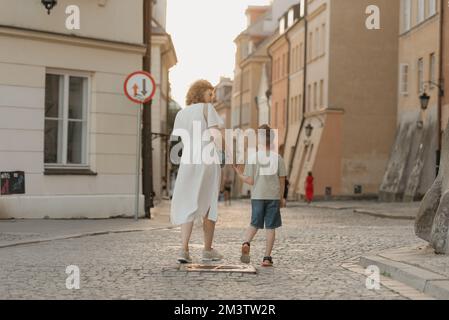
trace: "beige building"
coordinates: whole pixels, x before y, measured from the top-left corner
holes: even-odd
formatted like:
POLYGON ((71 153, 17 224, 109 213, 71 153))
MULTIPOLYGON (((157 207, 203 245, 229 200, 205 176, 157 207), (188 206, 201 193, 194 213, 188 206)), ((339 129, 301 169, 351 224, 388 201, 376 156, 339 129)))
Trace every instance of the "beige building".
MULTIPOLYGON (((259 125, 259 96, 261 100, 262 111, 266 113, 264 117, 265 120, 271 111, 266 109, 270 99, 269 95, 264 99, 261 93, 261 84, 266 85, 260 80, 269 75, 266 68, 270 66, 270 60, 267 50, 268 44, 276 37, 275 31, 278 27, 278 19, 288 8, 297 2, 297 0, 273 0, 269 6, 250 6, 246 11, 248 26, 235 40, 236 48, 234 78, 231 107, 232 113, 232 128, 237 128, 246 129, 251 128, 256 129, 259 125)), ((242 186, 240 182, 236 180, 235 195, 247 195, 249 190, 248 186, 242 186)))
POLYGON ((438 138, 439 132, 439 92, 438 87, 440 80, 439 69, 440 52, 440 1, 434 0, 402 0, 400 11, 399 50, 398 105, 397 109, 398 119, 398 125, 396 139, 380 190, 380 197, 384 200, 404 200, 408 201, 418 199, 424 195, 435 179, 439 145, 438 138), (425 92, 430 98, 427 110, 423 111, 420 102, 420 96, 425 92))
MULTIPOLYGON (((86 217, 101 218, 133 215, 134 210, 137 116, 137 108, 123 95, 123 82, 129 73, 142 69, 142 58, 144 53, 142 0, 122 1, 117 0, 99 1, 60 0, 49 16, 40 1, 17 0, 2 6, 0 13, 0 109, 0 172, 23 171, 25 175, 25 194, 5 195, 0 196, 0 218, 71 218, 86 217), (81 30, 67 30, 65 8, 70 5, 78 5, 81 16, 81 30)), ((177 61, 168 36, 156 28, 153 52, 153 70, 158 87, 153 106, 154 114, 153 131, 163 130, 164 112, 157 110, 165 108, 168 94, 168 69, 177 61)), ((158 12, 164 12, 165 1, 157 1, 160 7, 156 7, 155 25, 165 23, 158 16, 158 12)), ((143 195, 141 197, 139 214, 143 216, 143 195)), ((157 152, 155 166, 159 166, 157 152)))
POLYGON ((315 176, 315 194, 318 198, 327 197, 347 198, 376 196, 393 142, 396 120, 398 44, 397 44, 399 3, 395 1, 375 1, 382 14, 380 31, 366 28, 366 21, 369 15, 364 13, 373 2, 366 0, 307 0, 306 18, 301 20, 288 31, 298 51, 290 54, 297 67, 291 70, 291 84, 297 84, 289 96, 290 100, 300 96, 292 105, 294 109, 304 110, 303 122, 299 125, 302 115, 300 111, 291 111, 297 113, 292 136, 287 137, 287 149, 291 154, 286 153, 290 171, 290 187, 289 194, 291 198, 299 198, 305 193, 304 183, 310 170, 315 176), (305 90, 301 90, 301 81, 305 81, 305 90), (298 126, 302 126, 298 136, 293 135, 298 132, 298 126))
POLYGON ((287 19, 288 23, 285 34, 290 44, 289 57, 288 96, 287 123, 286 121, 287 131, 285 140, 284 157, 289 173, 292 171, 294 151, 298 141, 300 131, 305 119, 303 109, 305 96, 304 95, 305 61, 304 57, 305 43, 305 36, 304 1, 302 1, 299 10, 299 17, 296 21, 294 12, 291 8, 286 14, 284 19, 287 19), (294 19, 289 18, 293 15, 294 19))
POLYGON ((155 97, 152 104, 152 121, 153 143, 153 189, 156 196, 156 200, 160 200, 162 196, 165 196, 163 188, 166 186, 170 178, 169 144, 168 115, 169 104, 171 100, 170 95, 170 88, 169 71, 177 62, 176 52, 170 35, 165 31, 166 25, 166 14, 167 0, 158 0, 154 8, 153 16, 152 35, 152 62, 151 71, 155 78, 157 89, 155 97))
POLYGON ((221 77, 220 82, 216 85, 215 90, 216 97, 215 108, 224 121, 225 125, 225 128, 231 128, 231 109, 232 91, 233 83, 231 79, 225 77, 221 77))

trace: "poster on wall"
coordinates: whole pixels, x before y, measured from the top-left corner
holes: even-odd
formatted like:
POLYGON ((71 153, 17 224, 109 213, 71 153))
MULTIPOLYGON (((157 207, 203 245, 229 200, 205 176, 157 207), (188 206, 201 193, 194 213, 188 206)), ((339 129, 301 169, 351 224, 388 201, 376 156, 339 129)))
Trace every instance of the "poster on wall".
POLYGON ((22 171, 16 171, 14 172, 0 172, 0 194, 2 195, 25 194, 25 173, 22 171))

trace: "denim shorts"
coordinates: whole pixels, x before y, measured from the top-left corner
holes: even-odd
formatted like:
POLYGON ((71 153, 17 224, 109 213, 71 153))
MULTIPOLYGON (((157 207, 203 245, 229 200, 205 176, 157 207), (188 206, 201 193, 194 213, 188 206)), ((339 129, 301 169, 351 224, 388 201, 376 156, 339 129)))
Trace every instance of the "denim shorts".
POLYGON ((264 229, 264 227, 267 229, 276 229, 282 226, 282 221, 280 211, 280 200, 251 200, 252 207, 251 226, 252 226, 258 229, 264 229))

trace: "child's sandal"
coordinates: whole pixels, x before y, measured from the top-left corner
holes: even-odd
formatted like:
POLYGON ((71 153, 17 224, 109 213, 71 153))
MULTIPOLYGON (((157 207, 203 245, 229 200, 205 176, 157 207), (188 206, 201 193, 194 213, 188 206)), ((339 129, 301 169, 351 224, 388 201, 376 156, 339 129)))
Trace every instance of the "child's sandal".
POLYGON ((272 258, 273 257, 267 256, 263 258, 262 266, 265 267, 271 267, 273 266, 273 262, 272 258))
POLYGON ((240 259, 242 263, 249 264, 250 262, 250 243, 248 242, 244 242, 242 246, 242 250, 241 259, 240 259))

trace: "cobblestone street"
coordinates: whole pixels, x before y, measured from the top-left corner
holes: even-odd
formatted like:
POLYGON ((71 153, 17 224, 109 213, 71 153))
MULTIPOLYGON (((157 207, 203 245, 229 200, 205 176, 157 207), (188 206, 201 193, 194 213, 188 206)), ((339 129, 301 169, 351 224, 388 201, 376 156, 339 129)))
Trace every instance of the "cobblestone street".
MULTIPOLYGON (((408 299, 399 292, 382 286, 380 290, 368 290, 365 285, 366 276, 343 267, 346 263, 356 261, 362 255, 396 247, 423 244, 413 234, 413 221, 381 218, 356 213, 348 209, 337 210, 301 206, 283 209, 284 227, 279 230, 273 256, 275 267, 271 269, 261 269, 260 264, 264 251, 264 232, 259 233, 252 247, 252 264, 257 268, 258 274, 181 272, 175 261, 179 246, 180 230, 172 228, 92 236, 4 248, 0 248, 0 299, 169 299, 408 299), (66 290, 66 268, 69 264, 79 266, 81 275, 81 288, 77 290, 66 290)), ((216 229, 215 247, 226 255, 224 263, 239 264, 240 248, 245 228, 249 221, 250 209, 249 202, 233 202, 232 208, 220 206, 220 220, 216 229)), ((199 262, 201 254, 202 231, 199 225, 194 230, 191 248, 194 262, 199 262)))

